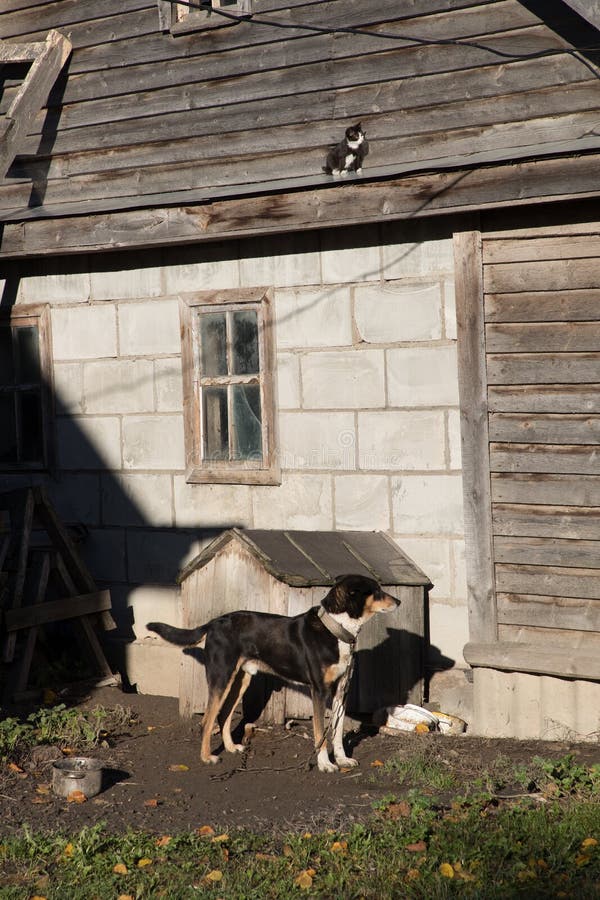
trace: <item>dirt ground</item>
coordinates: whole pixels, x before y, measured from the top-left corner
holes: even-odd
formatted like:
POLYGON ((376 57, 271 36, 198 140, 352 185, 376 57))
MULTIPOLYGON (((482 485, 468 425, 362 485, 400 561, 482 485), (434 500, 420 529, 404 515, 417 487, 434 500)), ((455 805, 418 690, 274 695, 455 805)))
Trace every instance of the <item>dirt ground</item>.
POLYGON ((289 729, 259 725, 245 754, 223 754, 220 764, 208 767, 199 761, 199 718, 180 720, 175 699, 124 693, 115 687, 98 689, 83 699, 81 706, 128 707, 135 716, 107 746, 94 749, 93 756, 103 761, 103 786, 99 795, 82 803, 70 803, 53 795, 49 787, 52 776, 51 748, 30 758, 21 774, 4 768, 0 774, 0 833, 16 832, 25 822, 37 829, 70 832, 101 821, 114 833, 133 827, 161 834, 187 831, 207 824, 217 829, 248 827, 256 831, 286 832, 346 828, 371 816, 374 802, 391 792, 400 797, 410 786, 402 787, 376 763, 396 754, 413 753, 416 745, 448 763, 465 784, 473 780, 500 755, 525 763, 536 755, 558 758, 573 752, 577 760, 586 763, 600 762, 600 745, 478 739, 474 737, 401 733, 391 736, 358 725, 346 735, 351 752, 361 766, 332 776, 319 773, 313 757, 310 722, 300 722, 289 729))

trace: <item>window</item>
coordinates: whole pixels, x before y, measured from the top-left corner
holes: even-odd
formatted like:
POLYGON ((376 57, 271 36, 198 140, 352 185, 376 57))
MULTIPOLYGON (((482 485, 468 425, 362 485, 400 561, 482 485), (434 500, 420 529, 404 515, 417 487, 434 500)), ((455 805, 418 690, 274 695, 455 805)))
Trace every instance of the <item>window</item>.
POLYGON ((193 482, 208 482, 269 484, 280 483, 274 444, 274 413, 272 363, 274 343, 268 292, 262 289, 244 291, 222 291, 186 295, 181 302, 183 345, 182 349, 186 430, 187 480, 193 482))
POLYGON ((24 307, 21 311, 13 310, 10 316, 0 318, 0 469, 4 471, 11 470, 37 470, 47 468, 49 464, 50 389, 49 314, 47 309, 24 307))
POLYGON ((252 0, 190 0, 189 5, 169 0, 158 0, 159 20, 161 29, 175 34, 232 24, 231 16, 248 16, 252 14, 252 0), (221 16, 215 10, 222 10, 229 16, 221 16))

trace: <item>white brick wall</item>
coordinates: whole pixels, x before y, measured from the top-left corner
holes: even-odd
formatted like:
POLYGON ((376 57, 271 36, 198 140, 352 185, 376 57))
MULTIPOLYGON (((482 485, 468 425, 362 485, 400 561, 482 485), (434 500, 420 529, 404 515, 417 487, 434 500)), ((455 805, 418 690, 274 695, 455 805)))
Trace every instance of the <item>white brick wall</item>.
POLYGON ((18 303, 51 303, 55 386, 57 394, 58 492, 65 514, 86 522, 93 531, 85 552, 96 577, 109 581, 124 599, 143 615, 150 584, 172 586, 180 566, 223 527, 383 530, 390 533, 432 580, 432 641, 444 652, 454 652, 464 637, 466 605, 452 244, 446 225, 423 221, 208 244, 128 255, 126 268, 122 256, 78 258, 43 268, 21 278, 18 303), (238 286, 273 288, 277 357, 277 429, 282 481, 278 486, 188 484, 185 475, 179 310, 178 294, 238 286), (461 610, 453 627, 452 608, 461 610))

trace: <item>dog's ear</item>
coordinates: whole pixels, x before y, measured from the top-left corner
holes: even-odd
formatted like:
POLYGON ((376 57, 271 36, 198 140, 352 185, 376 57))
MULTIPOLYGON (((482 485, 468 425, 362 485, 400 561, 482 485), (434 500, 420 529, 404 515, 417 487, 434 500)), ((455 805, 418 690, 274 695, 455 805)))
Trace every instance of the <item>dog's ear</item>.
POLYGON ((328 613, 340 613, 346 611, 347 599, 347 590, 344 581, 337 581, 332 587, 328 593, 322 601, 322 605, 328 613))

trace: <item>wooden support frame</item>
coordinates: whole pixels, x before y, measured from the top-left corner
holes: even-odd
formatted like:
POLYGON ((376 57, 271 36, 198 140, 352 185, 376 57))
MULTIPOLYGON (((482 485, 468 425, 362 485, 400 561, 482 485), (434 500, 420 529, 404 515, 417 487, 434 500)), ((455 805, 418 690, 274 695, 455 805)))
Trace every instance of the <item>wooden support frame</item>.
POLYGON ((477 220, 470 220, 468 230, 456 230, 454 237, 456 292, 456 310, 458 341, 458 378, 459 382, 464 511, 466 547, 467 583, 470 635, 473 642, 497 641, 498 632, 493 557, 488 423, 487 382, 485 359, 485 343, 481 233, 475 227, 477 220))
POLYGON ((0 62, 32 62, 29 71, 4 117, 0 137, 0 177, 4 178, 32 125, 35 117, 47 100, 49 93, 71 52, 71 42, 57 30, 51 30, 44 43, 39 42, 22 45, 0 45, 0 62))

